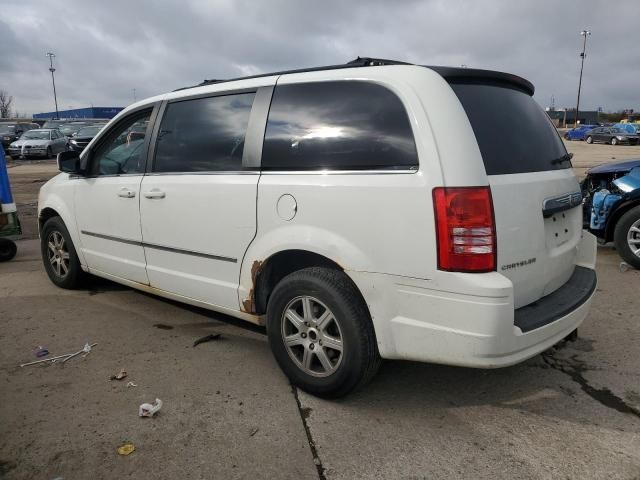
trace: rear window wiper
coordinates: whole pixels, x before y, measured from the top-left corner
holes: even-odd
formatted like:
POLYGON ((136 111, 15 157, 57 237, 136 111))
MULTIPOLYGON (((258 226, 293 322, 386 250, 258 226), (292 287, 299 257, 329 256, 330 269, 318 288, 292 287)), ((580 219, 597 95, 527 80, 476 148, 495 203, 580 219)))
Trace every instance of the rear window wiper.
POLYGON ((574 154, 572 153, 568 153, 558 158, 551 161, 551 165, 560 164, 566 161, 570 161, 573 157, 574 154))

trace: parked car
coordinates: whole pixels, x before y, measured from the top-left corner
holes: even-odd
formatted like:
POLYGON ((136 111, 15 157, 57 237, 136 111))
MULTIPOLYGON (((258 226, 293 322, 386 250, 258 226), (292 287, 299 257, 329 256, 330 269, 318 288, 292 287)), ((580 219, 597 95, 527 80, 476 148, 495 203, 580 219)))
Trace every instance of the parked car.
POLYGON ((42 126, 42 128, 51 128, 58 129, 62 126, 69 122, 67 121, 69 120, 47 120, 42 126))
POLYGON ((76 132, 85 127, 92 125, 91 123, 87 122, 68 122, 59 126, 58 128, 67 138, 71 138, 76 132))
POLYGON ((593 143, 609 143, 612 145, 624 144, 637 145, 640 137, 636 134, 627 133, 626 131, 616 127, 599 127, 587 132, 585 141, 590 144, 593 143))
POLYGON ((565 133, 564 138, 568 140, 585 140, 585 137, 588 132, 597 127, 597 125, 581 125, 581 126, 573 128, 565 133))
POLYGON ((7 151, 10 144, 21 137, 23 133, 30 130, 40 128, 37 124, 29 122, 12 122, 8 123, 0 123, 0 139, 4 150, 7 151))
POLYGON ((619 254, 628 264, 640 270, 640 159, 604 164, 588 170, 585 179, 582 183, 582 189, 584 197, 584 228, 588 229, 603 243, 613 241, 619 254))
POLYGON ((69 145, 70 149, 75 151, 82 152, 84 149, 101 129, 105 126, 103 125, 91 125, 93 126, 84 127, 77 131, 73 135, 69 141, 69 145))
POLYGON ((67 140, 65 136, 56 129, 34 129, 23 134, 20 139, 10 144, 8 151, 11 156, 15 158, 20 157, 29 157, 38 156, 48 158, 59 153, 67 150, 67 140))
POLYGON ((369 381, 384 358, 489 368, 513 365, 539 353, 574 333, 587 314, 596 288, 596 238, 582 229, 582 195, 566 149, 550 119, 533 99, 534 85, 515 75, 475 69, 419 66, 383 60, 358 59, 348 64, 213 82, 154 97, 123 110, 81 153, 66 151, 58 156, 60 174, 41 187, 38 211, 43 262, 51 282, 63 288, 82 287, 86 272, 139 289, 265 325, 273 355, 294 385, 319 396, 338 397, 369 381), (145 132, 131 135, 143 123, 145 132))

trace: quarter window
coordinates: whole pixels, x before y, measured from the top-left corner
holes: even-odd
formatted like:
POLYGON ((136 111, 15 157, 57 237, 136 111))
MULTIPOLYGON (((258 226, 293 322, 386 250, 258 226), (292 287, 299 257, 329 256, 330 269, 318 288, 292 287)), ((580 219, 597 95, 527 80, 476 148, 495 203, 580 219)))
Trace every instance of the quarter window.
POLYGON ((408 116, 400 99, 388 89, 376 84, 359 81, 335 81, 276 86, 269 113, 262 156, 262 168, 266 170, 312 170, 413 169, 418 167, 417 150, 408 116))
POLYGON ((242 169, 242 159, 246 132, 255 93, 243 93, 181 101, 169 104, 159 130, 153 172, 196 172, 219 171, 238 171, 242 169))
POLYGON ((152 110, 149 109, 130 116, 117 125, 108 133, 100 143, 94 153, 91 160, 91 175, 101 175, 140 174, 144 172, 146 156, 145 139, 148 134, 149 123, 152 110))

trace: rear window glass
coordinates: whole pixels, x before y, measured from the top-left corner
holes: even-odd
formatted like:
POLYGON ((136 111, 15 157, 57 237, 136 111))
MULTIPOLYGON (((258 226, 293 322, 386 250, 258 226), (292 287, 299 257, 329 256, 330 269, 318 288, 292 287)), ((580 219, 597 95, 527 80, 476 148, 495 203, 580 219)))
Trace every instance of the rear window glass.
POLYGON ((555 128, 544 111, 539 106, 532 97, 522 91, 506 87, 490 85, 454 83, 450 85, 463 105, 469 119, 478 143, 488 175, 513 174, 571 168, 571 161, 561 161, 567 152, 555 128))
POLYGON ((262 155, 262 168, 268 170, 317 170, 408 169, 417 168, 418 162, 416 148, 408 116, 401 101, 393 92, 379 85, 358 81, 331 81, 277 86, 274 93, 268 119, 262 155))

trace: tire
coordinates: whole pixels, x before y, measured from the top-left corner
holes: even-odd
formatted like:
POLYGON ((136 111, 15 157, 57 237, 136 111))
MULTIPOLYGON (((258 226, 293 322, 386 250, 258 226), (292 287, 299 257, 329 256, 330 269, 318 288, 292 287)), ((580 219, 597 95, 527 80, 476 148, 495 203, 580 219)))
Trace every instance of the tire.
POLYGON ((612 137, 610 141, 611 145, 614 145, 612 146, 618 145, 619 142, 618 142, 617 138, 613 137, 612 137))
POLYGON ((86 273, 82 270, 80 262, 68 231, 64 223, 60 217, 52 217, 45 222, 41 232, 41 255, 45 269, 50 279, 56 286, 66 289, 75 289, 80 287, 86 280, 86 273))
POLYGON ((276 360, 293 385, 316 396, 327 398, 336 398, 344 396, 369 382, 376 373, 381 363, 372 322, 366 305, 360 293, 349 277, 341 271, 326 268, 312 267, 289 274, 278 283, 269 298, 267 310, 267 332, 271 348, 276 360), (291 339, 291 346, 285 345, 285 336, 291 339))
POLYGON ((589 135, 586 139, 586 143, 591 144, 593 143, 593 138, 590 136, 589 135))
POLYGON ((614 243, 619 254, 624 261, 635 268, 640 270, 640 205, 631 209, 622 215, 616 224, 614 232, 614 243))
POLYGON ((0 262, 5 262, 10 260, 14 258, 17 252, 17 248, 16 243, 12 241, 4 238, 0 238, 0 262))

